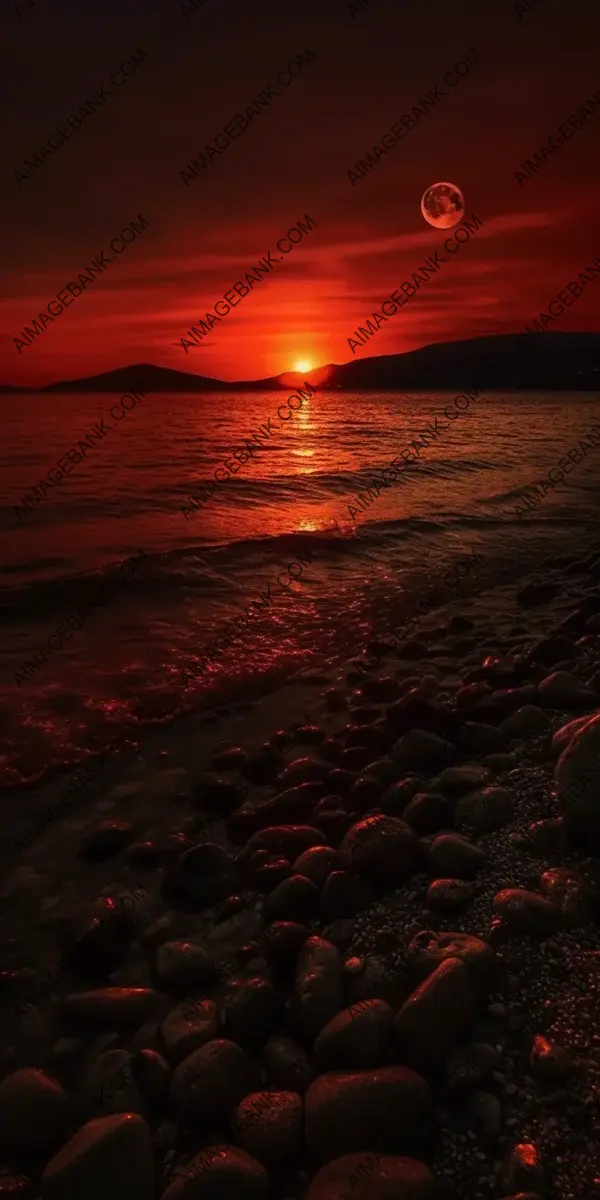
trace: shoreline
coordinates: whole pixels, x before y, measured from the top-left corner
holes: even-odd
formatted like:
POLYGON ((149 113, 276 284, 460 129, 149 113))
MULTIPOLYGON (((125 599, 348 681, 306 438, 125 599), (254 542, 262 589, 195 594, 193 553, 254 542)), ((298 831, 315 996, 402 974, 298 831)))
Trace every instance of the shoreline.
MULTIPOLYGON (((497 1179, 514 1140, 511 1130, 542 1143, 546 1158, 556 1156, 554 1126, 545 1127, 537 1093, 537 1075, 524 1054, 524 1038, 551 1033, 550 1016, 575 1022, 567 1039, 567 1053, 596 1062, 590 1024, 596 984, 588 980, 586 1009, 576 1018, 568 979, 586 980, 600 950, 597 925, 557 927, 540 941, 509 928, 499 942, 495 935, 494 906, 503 887, 532 888, 532 860, 524 850, 532 823, 546 823, 560 811, 550 786, 549 738, 576 714, 558 702, 545 706, 535 684, 562 667, 560 653, 573 660, 572 669, 583 686, 593 676, 597 682, 587 701, 589 716, 600 709, 600 637, 590 632, 579 646, 562 628, 577 605, 600 611, 598 547, 583 559, 559 555, 554 565, 532 567, 529 576, 510 583, 502 580, 474 595, 451 593, 445 604, 422 614, 416 635, 391 646, 371 638, 362 654, 323 671, 313 666, 298 678, 257 698, 181 716, 160 727, 147 727, 138 740, 140 747, 103 764, 82 797, 75 796, 72 806, 46 826, 12 869, 2 889, 0 912, 0 940, 4 948, 5 970, 17 972, 1 1002, 7 1025, 7 1045, 3 1052, 4 1085, 0 1084, 0 1132, 6 1118, 1 1092, 19 1066, 36 1065, 58 1078, 63 1088, 88 1094, 90 1071, 96 1076, 103 1053, 125 1055, 153 1052, 166 1056, 171 1065, 160 1068, 176 1076, 179 1069, 166 1048, 168 1021, 175 1021, 176 998, 166 978, 158 982, 148 963, 166 940, 183 939, 205 946, 217 965, 235 963, 217 976, 220 982, 210 987, 188 987, 188 994, 210 995, 216 985, 221 1006, 248 975, 269 979, 278 947, 267 922, 279 919, 304 923, 310 933, 328 938, 352 966, 345 983, 345 1003, 351 1007, 349 1021, 356 1032, 347 1043, 342 1065, 368 1073, 355 1042, 363 1043, 373 1003, 396 1009, 408 966, 411 939, 419 929, 461 931, 488 941, 503 963, 501 978, 489 995, 487 1015, 481 1013, 470 1037, 502 1046, 504 1084, 487 1081, 487 1116, 480 1116, 445 1098, 434 1076, 431 1081, 438 1125, 443 1134, 428 1148, 410 1150, 438 1180, 451 1180, 457 1200, 496 1196, 497 1179), (467 765, 449 770, 474 772, 471 788, 487 779, 493 793, 515 795, 512 809, 495 825, 465 832, 461 820, 451 822, 487 862, 474 882, 464 881, 453 888, 469 902, 455 910, 430 906, 431 881, 418 870, 393 890, 380 892, 379 882, 360 858, 382 819, 380 803, 392 765, 360 786, 366 760, 383 759, 383 728, 379 730, 376 713, 391 712, 388 701, 416 687, 421 703, 432 704, 452 741, 451 729, 465 725, 457 694, 471 690, 475 707, 488 694, 480 679, 498 677, 501 695, 503 686, 522 688, 524 704, 533 705, 539 715, 530 729, 524 716, 521 732, 505 740, 506 749, 490 752, 492 733, 476 735, 467 765), (331 844, 331 856, 348 822, 346 816, 350 776, 363 790, 353 820, 362 820, 366 829, 357 841, 350 894, 333 899, 329 883, 321 895, 319 914, 307 894, 303 900, 274 902, 276 874, 268 887, 247 874, 248 851, 242 848, 253 830, 252 815, 260 804, 277 805, 269 824, 285 823, 286 804, 289 809, 288 823, 299 822, 298 793, 313 787, 309 780, 320 777, 317 767, 288 765, 299 759, 321 762, 321 770, 340 776, 339 813, 323 813, 323 842, 331 844), (56 953, 68 929, 82 951, 81 930, 88 929, 86 946, 92 936, 89 915, 101 905, 115 906, 121 918, 133 894, 137 897, 131 919, 136 932, 126 958, 115 960, 108 971, 97 962, 93 983, 71 959, 67 962, 56 953), (165 880, 176 877, 181 850, 196 845, 208 835, 217 852, 226 856, 218 870, 234 871, 239 883, 230 882, 215 905, 215 899, 182 906, 165 891, 165 880), (157 1017, 140 1018, 138 1034, 126 1033, 107 1007, 105 1017, 96 1016, 86 1026, 73 1025, 67 1011, 75 1002, 74 997, 91 988, 123 988, 123 1003, 133 1003, 131 989, 157 987, 157 1017), (242 803, 240 781, 247 756, 259 759, 266 753, 281 753, 280 783, 244 776, 252 786, 243 810, 249 820, 227 816, 233 787, 242 803), (556 662, 542 658, 536 667, 525 669, 522 685, 504 682, 534 644, 553 645, 556 662), (12 993, 18 998, 22 971, 26 984, 31 974, 52 983, 38 990, 42 998, 27 1009, 13 1007, 12 993), (114 836, 113 852, 98 858, 82 853, 82 848, 103 838, 114 836), (79 1048, 74 1060, 62 1061, 61 1038, 75 1038, 79 1048), (465 1132, 473 1128, 477 1154, 465 1159, 465 1132), (361 739, 373 745, 367 751, 353 732, 359 723, 372 731, 361 739), (98 826, 107 821, 118 823, 114 835, 101 835, 98 826), (240 903, 228 907, 226 896, 238 887, 240 903), (131 853, 134 837, 137 845, 154 847, 156 852, 131 853), (339 747, 339 756, 321 754, 321 746, 339 747), (538 1120, 526 1096, 531 1093, 542 1116, 538 1120), (494 1134, 486 1126, 492 1111, 498 1128, 494 1134), (540 991, 539 974, 548 979, 549 992, 540 991), (550 997, 552 1010, 545 1016, 544 997, 550 997), (478 736, 483 738, 479 750, 474 748, 478 736), (351 693, 359 686, 363 695, 351 693), (526 1129, 516 1128, 525 1119, 526 1129)), ((250 1086, 241 1105, 246 1117, 235 1118, 224 1141, 228 1121, 203 1121, 190 1142, 184 1117, 164 1167, 165 1200, 177 1200, 176 1186, 198 1171, 193 1155, 204 1155, 215 1142, 221 1146, 220 1154, 202 1168, 202 1174, 228 1169, 236 1177, 236 1144, 279 1181, 280 1167, 273 1164, 259 1137, 262 1116, 251 1115, 269 1102, 258 1103, 250 1086)), ((339 1143, 318 1149, 309 1123, 306 1127, 310 1154, 298 1149, 295 1161, 286 1160, 283 1187, 307 1200, 323 1200, 318 1184, 320 1158, 341 1164, 339 1143), (306 1192, 307 1175, 314 1177, 306 1192), (298 1190, 300 1175, 305 1180, 298 1190)), ((564 1149, 556 1171, 562 1190, 568 1186, 574 1194, 592 1194, 591 1157, 576 1138, 576 1153, 564 1149)), ((163 1153, 159 1148, 157 1117, 135 1098, 141 1085, 130 1074, 128 1083, 110 1089, 101 1112, 123 1113, 123 1104, 147 1119, 159 1162, 163 1153)), ((595 878, 594 863, 565 847, 561 853, 537 851, 537 871, 552 872, 557 865, 586 882, 595 878)), ((358 1192, 358 1200, 368 1200, 368 1187, 374 1185, 373 1172, 400 1171, 387 1134, 382 1144, 365 1133, 366 1145, 350 1147, 379 1160, 358 1192)), ((7 812, 13 844, 20 823, 33 820, 25 799, 32 800, 36 809, 56 798, 56 781, 17 795, 18 814, 7 812)), ((591 1066, 580 1070, 573 1085, 577 1111, 589 1110, 595 1077, 591 1066)), ((435 771, 423 763, 412 770, 424 793, 436 794, 435 771)), ((339 1200, 349 1200, 362 1185, 356 1162, 350 1174, 355 1184, 343 1184, 339 1200)), ((474 793, 467 788, 447 797, 458 814, 474 793)), ((314 1048, 308 1055, 318 1092, 325 1078, 314 1048)), ((448 822, 441 814, 434 821, 433 834, 419 833, 422 851, 428 853, 436 829, 448 822)), ((237 1036, 246 1054, 253 1043, 251 1027, 243 1023, 237 1036)), ((16 1166, 35 1176, 36 1166, 27 1151, 16 1158, 16 1166)), ((405 793, 397 815, 410 810, 414 787, 405 793)), ((77 1119, 79 1125, 99 1112, 84 1105, 77 1119)), ((484 713, 470 718, 479 730, 489 728, 484 713)), ((232 1037, 232 1027, 226 1024, 218 1034, 218 1020, 212 1037, 232 1037)), ((295 855, 290 854, 287 870, 280 866, 283 887, 295 855)), ((318 805, 313 818, 304 818, 304 824, 318 823, 318 805)), ((289 988, 275 973, 275 988, 289 988)), ((200 874, 199 880, 211 878, 213 869, 207 864, 208 875, 200 874)), ((300 1096, 295 1104, 309 1105, 309 1098, 300 1096)), ((195 1020, 188 1011, 187 1023, 195 1029, 195 1020)), ((278 1082, 266 1071, 272 1089, 278 1082)), ((132 1167, 124 1160, 120 1169, 126 1172, 132 1167)), ((2 858, 12 851, 3 843, 2 858)), ((134 1152, 130 1163, 140 1166, 134 1152)), ((398 766, 397 777, 408 774, 398 766)), ((429 1081, 429 1068, 420 1067, 429 1081)), ((331 777, 330 791, 338 790, 331 777)), ((364 1128, 371 1129, 368 1116, 364 1128)))

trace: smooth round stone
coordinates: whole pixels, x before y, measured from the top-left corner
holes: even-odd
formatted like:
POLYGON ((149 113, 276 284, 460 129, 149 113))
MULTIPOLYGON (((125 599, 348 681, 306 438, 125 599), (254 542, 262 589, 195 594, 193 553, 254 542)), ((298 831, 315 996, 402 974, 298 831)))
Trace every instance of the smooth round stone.
POLYGON ((263 1045, 278 1025, 281 1014, 281 1004, 279 996, 269 979, 257 973, 250 977, 231 980, 227 986, 222 1003, 226 1036, 243 1047, 255 1049, 263 1045))
POLYGON ((463 795, 457 802, 455 812, 457 822, 466 824, 473 828, 477 833, 490 833, 503 828, 511 820, 513 813, 513 803, 511 794, 506 788, 491 786, 463 795))
POLYGON ((547 707, 564 710, 573 709, 593 709, 596 702, 596 697, 577 677, 568 671, 558 670, 547 676, 538 684, 538 690, 541 700, 547 707))
POLYGON ((309 879, 301 875, 293 875, 278 884, 267 898, 264 905, 263 914, 266 921, 288 920, 301 922, 313 920, 319 912, 320 892, 318 887, 309 879))
POLYGON ((0 1085, 0 1146, 6 1151, 29 1151, 33 1153, 51 1150, 62 1141, 66 1134, 71 1117, 71 1103, 69 1097, 58 1081, 38 1068, 21 1068, 4 1079, 0 1085))
POLYGON ((170 1098, 175 1108, 187 1119, 201 1122, 211 1126, 228 1118, 234 1108, 248 1092, 254 1091, 259 1080, 257 1066, 240 1046, 223 1038, 210 1041, 185 1058, 176 1068, 171 1079, 170 1098))
POLYGON ((201 1046, 215 1038, 219 1024, 216 1004, 210 998, 191 998, 171 1010, 160 1025, 160 1038, 164 1051, 169 1062, 177 1064, 201 1046))
POLYGON ((409 997, 394 1017, 394 1037, 400 1052, 408 1063, 422 1069, 435 1069, 441 1065, 449 1052, 464 1035, 475 1015, 479 1004, 478 991, 472 976, 464 962, 456 958, 448 958, 439 965, 409 997))
POLYGON ((292 1091, 259 1091, 246 1096, 232 1114, 230 1125, 235 1137, 245 1150, 267 1165, 275 1168, 294 1163, 301 1151, 303 1132, 303 1103, 300 1095, 292 1091))
POLYGON ((374 895, 369 881, 356 873, 343 870, 330 872, 321 895, 321 919, 327 922, 343 918, 352 917, 369 906, 374 901, 374 895))
POLYGON ((557 932, 563 926, 563 917, 561 909, 543 896, 524 889, 510 888, 501 890, 496 896, 493 903, 493 910, 506 924, 511 931, 543 939, 557 932))
POLYGON ((124 1113, 92 1120, 83 1126, 46 1166, 42 1178, 43 1200, 108 1200, 154 1200, 154 1165, 150 1132, 145 1120, 133 1113, 124 1113))
POLYGON ((217 977, 217 969, 211 954, 202 946, 193 942, 181 940, 162 943, 158 950, 156 957, 156 976, 160 987, 167 991, 191 991, 196 987, 210 986, 217 977))
POLYGON ((135 987, 109 987, 102 989, 68 995, 63 1002, 63 1011, 69 1016, 100 1023, 113 1024, 127 1023, 139 1024, 156 1011, 160 1003, 160 994, 151 988, 135 987))
POLYGON ((262 1056, 269 1078, 277 1087, 295 1092, 303 1095, 314 1079, 314 1072, 308 1061, 306 1051, 299 1045, 291 1039, 279 1035, 270 1038, 263 1049, 262 1056))
POLYGON ((206 773, 197 777, 195 781, 196 789, 196 802, 204 809, 222 816, 230 812, 243 801, 246 793, 241 784, 224 779, 212 773, 206 773))
POLYGON ((237 889, 239 883, 233 864, 225 850, 216 844, 207 842, 193 847, 185 851, 179 860, 170 868, 163 882, 164 895, 175 904, 182 901, 197 909, 201 909, 223 899, 237 889))
POLYGON ((321 1072, 331 1069, 373 1068, 384 1064, 388 1053, 394 1011, 384 1000, 371 999, 345 1009, 329 1022, 321 1032, 316 1040, 313 1051, 316 1065, 321 1072))
POLYGON ((238 746, 230 746, 218 752, 212 758, 212 764, 217 770, 228 769, 238 767, 245 763, 249 757, 247 751, 238 746))
POLYGON ((218 1200, 268 1200, 270 1189, 268 1172, 264 1166, 240 1147, 226 1144, 213 1144, 203 1149, 180 1170, 171 1180, 166 1191, 162 1193, 162 1200, 218 1200))
POLYGON ((314 1038, 329 1021, 344 1007, 343 962, 339 949, 319 936, 312 936, 304 943, 298 958, 293 996, 289 1005, 295 1024, 307 1038, 314 1038))
POLYGON ((484 940, 468 933, 456 932, 447 932, 439 933, 429 930, 423 930, 412 939, 407 952, 407 960, 413 965, 416 976, 422 978, 426 977, 442 962, 450 958, 458 958, 465 962, 474 977, 480 981, 483 986, 488 987, 497 973, 498 962, 495 950, 484 940))
POLYGON ((304 757, 296 759, 287 765, 276 780, 276 785, 284 790, 307 782, 324 781, 328 768, 321 760, 304 757))
POLYGON ((407 1147, 414 1145, 420 1131, 420 1126, 429 1109, 429 1087, 419 1074, 404 1066, 388 1066, 372 1070, 329 1072, 317 1078, 307 1091, 305 1098, 305 1124, 307 1149, 320 1162, 351 1152, 357 1146, 400 1144, 407 1147))
POLYGON ((435 1185, 434 1179, 426 1165, 414 1159, 392 1155, 382 1155, 368 1150, 336 1157, 320 1169, 311 1181, 305 1200, 433 1200, 435 1185))
POLYGON ((524 739, 536 737, 547 731, 550 726, 550 720, 546 713, 536 705, 530 704, 523 706, 513 713, 506 717, 500 726, 501 731, 510 739, 524 739))
POLYGON ((486 865, 486 855, 480 848, 458 834, 450 833, 444 833, 437 836, 430 846, 428 856, 428 866, 430 874, 443 878, 472 879, 486 865))
POLYGON ((102 1116, 112 1113, 134 1112, 141 1116, 146 1116, 146 1106, 133 1075, 132 1066, 133 1054, 121 1049, 111 1049, 99 1056, 88 1071, 85 1083, 85 1091, 91 1116, 102 1116))
POLYGON ((401 883, 415 871, 420 861, 421 849, 415 833, 403 820, 379 814, 356 823, 345 836, 340 846, 340 853, 348 868, 371 876, 386 883, 401 883))
POLYGON ((450 802, 441 794, 423 792, 416 794, 403 811, 402 818, 418 835, 423 836, 451 826, 453 822, 453 811, 450 802))
POLYGON ((458 879, 442 879, 434 880, 427 890, 426 901, 427 907, 434 910, 453 912, 454 911, 462 911, 467 908, 473 897, 473 889, 471 884, 458 879))
POLYGON ((434 733, 427 730, 417 729, 412 729, 401 737, 393 746, 389 756, 401 771, 416 770, 437 770, 453 762, 457 756, 453 745, 434 733))
POLYGON ((558 797, 564 811, 565 826, 569 839, 587 854, 600 854, 600 714, 596 713, 593 718, 574 731, 556 766, 555 779, 558 797))
POLYGON ((339 869, 342 865, 342 860, 338 851, 329 846, 324 845, 312 847, 304 852, 298 857, 293 865, 293 873, 302 875, 309 879, 319 887, 322 887, 331 871, 339 869))
POLYGON ((458 798, 465 793, 484 786, 490 782, 491 776, 489 769, 476 764, 467 764, 463 766, 449 767, 442 771, 435 782, 435 788, 446 795, 458 798))

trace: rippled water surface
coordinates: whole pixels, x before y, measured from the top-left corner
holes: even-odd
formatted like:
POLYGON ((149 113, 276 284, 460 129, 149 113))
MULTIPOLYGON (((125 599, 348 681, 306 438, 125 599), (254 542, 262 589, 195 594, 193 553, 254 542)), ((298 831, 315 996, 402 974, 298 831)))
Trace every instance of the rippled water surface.
POLYGON ((408 609, 417 591, 444 573, 448 564, 476 548, 483 557, 482 581, 529 564, 541 553, 566 552, 598 534, 600 448, 586 453, 570 474, 521 520, 516 512, 525 495, 600 418, 597 394, 481 394, 461 413, 453 408, 453 394, 352 394, 336 390, 313 395, 286 421, 285 392, 148 396, 118 424, 108 416, 115 396, 36 394, 4 398, 6 436, 2 449, 2 533, 0 718, 4 735, 0 771, 5 785, 102 746, 123 729, 168 716, 202 702, 271 686, 313 663, 334 662, 363 644, 373 631, 384 632, 391 608, 408 609), (102 416, 109 431, 25 516, 14 508, 102 416), (234 474, 215 483, 214 472, 265 425, 270 434, 234 474), (415 459, 396 483, 378 491, 372 479, 415 440, 415 459), (213 495, 192 513, 189 496, 213 485, 213 495), (222 648, 209 662, 204 651, 217 637, 222 648), (241 635, 225 646, 224 628, 236 626, 241 635), (419 436, 437 416, 437 437, 419 436), (262 595, 247 629, 247 607, 262 595), (39 668, 26 667, 37 653, 39 668))

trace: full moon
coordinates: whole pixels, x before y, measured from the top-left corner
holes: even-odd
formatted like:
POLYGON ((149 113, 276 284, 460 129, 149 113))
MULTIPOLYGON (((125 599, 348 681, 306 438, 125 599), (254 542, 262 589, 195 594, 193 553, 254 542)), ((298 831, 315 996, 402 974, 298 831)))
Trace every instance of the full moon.
POLYGON ((446 229, 454 226, 461 220, 465 210, 465 202, 461 190, 454 184, 447 182, 439 182, 432 185, 424 192, 421 202, 421 212, 426 221, 434 227, 446 229))

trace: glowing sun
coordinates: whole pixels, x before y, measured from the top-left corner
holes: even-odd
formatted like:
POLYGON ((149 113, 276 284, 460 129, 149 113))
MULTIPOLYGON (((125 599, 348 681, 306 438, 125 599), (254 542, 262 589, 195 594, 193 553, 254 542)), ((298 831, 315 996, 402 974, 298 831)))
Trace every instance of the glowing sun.
POLYGON ((300 373, 305 373, 309 372, 312 368, 312 364, 310 360, 306 360, 302 359, 295 362, 293 370, 300 373))

